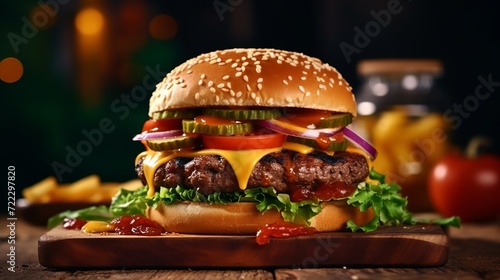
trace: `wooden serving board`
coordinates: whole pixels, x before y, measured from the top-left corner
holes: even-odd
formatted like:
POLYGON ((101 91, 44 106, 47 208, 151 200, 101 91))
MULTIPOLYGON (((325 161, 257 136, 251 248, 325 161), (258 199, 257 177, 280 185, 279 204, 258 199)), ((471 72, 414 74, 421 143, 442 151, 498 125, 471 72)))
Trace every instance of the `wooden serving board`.
POLYGON ((71 269, 82 268, 86 269, 139 268, 188 268, 192 269, 211 268, 247 268, 286 267, 290 268, 335 267, 432 267, 445 265, 448 259, 448 237, 439 226, 416 225, 396 227, 382 227, 372 233, 332 232, 283 239, 273 238, 268 245, 257 245, 254 236, 247 235, 241 236, 173 234, 155 237, 135 236, 121 236, 114 234, 88 234, 73 230, 66 230, 61 227, 53 229, 39 238, 38 245, 38 256, 40 264, 46 267, 60 269, 71 269))

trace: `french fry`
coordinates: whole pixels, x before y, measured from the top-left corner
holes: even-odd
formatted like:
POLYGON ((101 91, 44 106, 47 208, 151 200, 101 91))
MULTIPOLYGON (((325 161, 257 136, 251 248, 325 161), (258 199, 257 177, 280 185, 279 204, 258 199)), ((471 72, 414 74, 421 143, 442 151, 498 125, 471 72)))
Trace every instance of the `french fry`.
POLYGON ((24 198, 28 201, 32 203, 45 203, 49 202, 51 198, 50 195, 51 192, 57 189, 58 185, 56 178, 51 176, 29 187, 22 190, 22 194, 24 198))
POLYGON ((51 198, 51 202, 77 202, 88 201, 88 198, 95 194, 95 193, 99 191, 100 182, 100 178, 96 175, 89 175, 69 185, 60 187, 50 193, 51 198))
POLYGON ((133 191, 138 189, 143 186, 142 182, 138 179, 133 179, 131 180, 130 180, 120 184, 120 188, 127 189, 125 190, 133 191))
POLYGON ((50 203, 54 202, 69 203, 83 202, 101 204, 99 203, 105 204, 110 203, 113 197, 118 193, 121 188, 126 189, 131 191, 139 189, 143 185, 139 179, 134 179, 124 182, 101 182, 99 176, 95 175, 90 175, 72 183, 58 184, 56 179, 53 177, 49 177, 41 181, 30 187, 23 190, 23 195, 26 200, 32 203, 50 203))

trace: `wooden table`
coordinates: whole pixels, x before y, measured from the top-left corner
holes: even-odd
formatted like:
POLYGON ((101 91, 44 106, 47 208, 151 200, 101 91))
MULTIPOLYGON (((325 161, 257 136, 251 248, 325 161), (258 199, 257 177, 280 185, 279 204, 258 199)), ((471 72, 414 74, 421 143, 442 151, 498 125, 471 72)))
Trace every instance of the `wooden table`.
POLYGON ((464 224, 461 229, 449 228, 450 244, 449 261, 445 266, 436 268, 352 268, 348 267, 340 268, 293 269, 257 270, 86 270, 58 271, 45 268, 38 263, 37 246, 38 238, 46 232, 45 228, 30 225, 19 219, 15 221, 15 273, 9 270, 9 255, 10 246, 8 242, 10 233, 6 216, 0 216, 5 225, 0 227, 1 245, 0 255, 1 265, 0 279, 108 279, 315 279, 371 279, 375 278, 394 279, 500 279, 500 221, 486 224, 464 224))

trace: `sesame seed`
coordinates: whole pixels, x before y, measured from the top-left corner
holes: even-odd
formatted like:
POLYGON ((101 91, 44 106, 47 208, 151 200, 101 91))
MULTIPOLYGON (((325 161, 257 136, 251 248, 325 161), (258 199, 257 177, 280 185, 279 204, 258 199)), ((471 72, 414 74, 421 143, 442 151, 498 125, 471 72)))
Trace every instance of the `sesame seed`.
POLYGON ((292 76, 288 76, 288 80, 292 81, 292 76))
POLYGON ((242 66, 246 66, 250 63, 248 61, 244 61, 246 62, 242 63, 242 66))
POLYGON ((257 88, 260 90, 262 90, 262 84, 258 83, 260 84, 257 84, 257 88))
POLYGON ((302 79, 300 80, 304 80, 308 79, 304 76, 300 78, 302 79))
POLYGON ((200 86, 203 84, 203 80, 199 80, 198 83, 199 87, 200 86))
POLYGON ((276 61, 278 64, 282 64, 282 60, 278 60, 276 61))
POLYGON ((274 101, 273 98, 268 98, 270 99, 267 99, 266 103, 271 104, 273 104, 274 101))
POLYGON ((184 82, 182 85, 181 83, 181 88, 186 88, 187 86, 184 82))
POLYGON ((185 73, 190 74, 194 71, 190 70, 189 70, 185 73))
POLYGON ((288 81, 286 80, 281 81, 284 83, 282 84, 288 85, 288 81))
POLYGON ((230 90, 230 94, 231 96, 235 96, 237 94, 232 90, 230 90))
POLYGON ((224 83, 220 83, 216 86, 219 88, 222 88, 226 85, 224 83))
POLYGON ((208 87, 209 87, 213 86, 214 82, 213 81, 209 81, 208 83, 208 87))
POLYGON ((238 65, 236 62, 232 64, 231 67, 232 68, 236 68, 238 65))
POLYGON ((255 98, 255 102, 258 104, 260 104, 261 100, 260 96, 258 96, 255 98))
POLYGON ((210 91, 213 93, 217 92, 216 91, 216 89, 214 87, 210 87, 210 91))
POLYGON ((255 61, 254 64, 256 65, 258 65, 262 62, 258 61, 255 61))
POLYGON ((250 96, 251 96, 252 99, 255 99, 256 97, 256 93, 255 92, 251 92, 250 96))
POLYGON ((291 97, 287 97, 285 98, 286 102, 290 102, 288 103, 292 102, 292 98, 291 97))
POLYGON ((246 87, 249 92, 251 89, 250 85, 248 84, 247 83, 246 87))
POLYGON ((236 94, 236 98, 237 96, 238 98, 242 96, 243 93, 240 91, 239 90, 236 94))
POLYGON ((262 77, 257 79, 257 83, 262 83, 263 79, 262 77))
POLYGON ((305 95, 308 96, 312 95, 311 94, 308 90, 305 95))
POLYGON ((205 74, 201 74, 200 78, 203 79, 207 78, 206 77, 206 75, 205 74))
MULTIPOLYGON (((329 83, 329 86, 332 88, 335 86, 331 83, 329 83)), ((341 82, 338 83, 341 85, 341 82)))
POLYGON ((199 100, 200 96, 199 92, 196 92, 195 95, 195 99, 198 100, 199 100))
POLYGON ((218 96, 215 97, 217 103, 218 102, 220 101, 220 97, 218 96))
POLYGON ((247 75, 244 75, 243 78, 247 83, 249 80, 247 75))
POLYGON ((229 82, 227 82, 226 85, 228 88, 231 88, 231 83, 229 82))
POLYGON ((257 73, 261 73, 262 67, 259 65, 257 65, 256 70, 257 73))
POLYGON ((238 77, 240 77, 242 74, 242 72, 236 72, 235 76, 238 77))
POLYGON ((222 102, 224 105, 229 105, 229 100, 225 99, 223 99, 222 102))
POLYGON ((305 75, 309 74, 305 71, 303 71, 301 72, 305 75))
POLYGON ((305 90, 303 86, 301 85, 298 87, 301 92, 305 93, 305 90))
POLYGON ((225 92, 229 92, 229 89, 227 88, 220 88, 221 90, 225 92))
POLYGON ((224 80, 226 80, 230 78, 230 76, 228 75, 226 75, 221 78, 224 80))

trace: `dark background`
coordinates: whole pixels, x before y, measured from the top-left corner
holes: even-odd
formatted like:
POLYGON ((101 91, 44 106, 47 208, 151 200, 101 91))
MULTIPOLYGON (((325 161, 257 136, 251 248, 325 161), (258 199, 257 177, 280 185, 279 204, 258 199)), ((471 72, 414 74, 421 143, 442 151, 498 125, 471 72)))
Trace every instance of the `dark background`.
MULTIPOLYGON (((493 1, 399 1, 402 11, 392 16, 390 22, 358 53, 353 54, 349 64, 339 46, 342 41, 354 46, 355 26, 363 29, 367 23, 374 20, 370 12, 385 9, 390 1, 260 1, 256 0, 184 1, 117 1, 43 0, 39 1, 8 1, 2 5, 0 59, 15 57, 22 62, 24 69, 23 77, 15 83, 0 82, 0 106, 4 144, 2 159, 4 166, 14 165, 16 169, 17 191, 55 173, 50 165, 56 162, 65 164, 69 148, 75 149, 80 142, 86 139, 82 131, 94 131, 103 119, 109 119, 114 127, 114 131, 103 133, 101 141, 69 171, 63 174, 63 182, 71 182, 90 174, 99 174, 103 181, 124 181, 135 177, 133 166, 134 158, 142 150, 142 144, 130 141, 147 118, 148 96, 129 109, 129 114, 119 114, 113 106, 125 94, 130 94, 135 87, 143 85, 143 78, 149 73, 145 68, 158 69, 165 73, 192 56, 218 49, 238 47, 268 47, 302 52, 319 58, 336 67, 357 90, 361 81, 356 72, 356 65, 361 59, 376 58, 433 58, 441 60, 444 65, 443 85, 451 96, 449 108, 456 104, 462 104, 465 98, 474 94, 479 75, 500 82, 499 33, 497 17, 499 11, 493 1), (105 42, 97 57, 80 57, 74 19, 80 10, 92 6, 97 7, 104 16, 106 29, 103 34, 105 42), (25 43, 19 44, 16 52, 8 35, 14 33, 22 37, 25 19, 32 21, 37 8, 44 3, 59 3, 57 13, 25 43), (152 18, 161 14, 169 14, 177 24, 164 27, 174 29, 169 39, 155 39, 149 34, 148 25, 152 18), (97 80, 95 87, 87 87, 87 74, 97 80)), ((495 148, 498 153, 499 85, 496 91, 463 121, 462 125, 453 131, 450 139, 462 148, 474 135, 482 134, 494 138, 495 148)))

